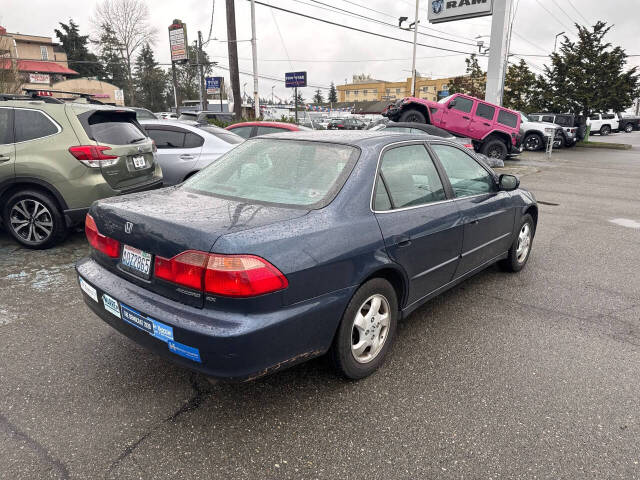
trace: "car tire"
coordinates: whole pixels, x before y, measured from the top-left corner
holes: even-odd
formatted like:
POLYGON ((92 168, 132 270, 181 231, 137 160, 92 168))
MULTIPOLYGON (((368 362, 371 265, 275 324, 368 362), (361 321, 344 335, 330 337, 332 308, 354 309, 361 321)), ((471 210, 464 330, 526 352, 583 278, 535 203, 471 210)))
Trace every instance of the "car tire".
POLYGON ((398 303, 395 291, 389 282, 379 277, 366 282, 355 293, 351 299, 344 313, 330 350, 330 354, 333 364, 340 373, 350 379, 359 379, 369 376, 381 366, 394 341, 398 315, 398 303), (378 305, 377 310, 372 316, 369 312, 378 305))
POLYGON ((611 127, 608 125, 603 125, 600 129, 600 135, 605 136, 609 135, 611 132, 611 127))
POLYGON ((570 140, 569 139, 565 137, 564 140, 564 147, 566 148, 570 148, 575 146, 577 142, 570 140))
POLYGON ((535 232, 535 224, 531 215, 525 214, 522 218, 517 234, 509 250, 507 258, 500 261, 499 264, 503 270, 511 272, 519 272, 526 264, 530 255, 532 245, 535 232), (519 249, 523 245, 523 250, 519 249), (526 245, 522 244, 527 241, 526 245))
POLYGON ((479 152, 488 157, 493 158, 498 158, 502 160, 506 160, 508 152, 506 144, 501 140, 494 137, 484 142, 479 152))
POLYGON ((544 143, 543 139, 541 135, 537 133, 531 133, 526 135, 523 141, 523 145, 525 150, 530 151, 535 151, 539 150, 543 147, 544 143))
POLYGON ((400 116, 398 122, 407 122, 426 123, 426 119, 423 113, 418 110, 414 109, 408 109, 403 111, 400 116))
POLYGON ((64 240, 67 234, 67 229, 64 217, 56 201, 49 194, 36 190, 26 190, 16 192, 8 198, 2 212, 6 230, 23 246, 33 249, 47 249, 64 240))
POLYGON ((629 123, 624 126, 624 132, 629 133, 631 133, 633 130, 633 125, 630 123, 629 123))

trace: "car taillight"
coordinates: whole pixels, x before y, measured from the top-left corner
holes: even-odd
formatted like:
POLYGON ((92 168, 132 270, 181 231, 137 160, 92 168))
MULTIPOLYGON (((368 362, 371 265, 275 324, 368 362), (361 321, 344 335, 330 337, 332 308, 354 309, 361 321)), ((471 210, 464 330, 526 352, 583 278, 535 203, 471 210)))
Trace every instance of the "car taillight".
POLYGON ((264 294, 287 288, 288 282, 285 276, 275 267, 267 261, 259 257, 251 255, 232 255, 212 254, 196 251, 185 251, 170 259, 156 256, 154 272, 156 277, 174 283, 186 286, 190 288, 221 296, 240 297, 250 297, 264 294))
POLYGON ((473 144, 464 144, 464 148, 465 147, 469 149, 474 150, 473 144))
POLYGON ((157 146, 155 140, 152 140, 152 152, 155 153, 157 152, 157 146))
POLYGON ((78 160, 87 166, 93 168, 99 168, 103 166, 107 166, 114 165, 117 161, 119 157, 114 155, 109 155, 102 152, 104 152, 111 149, 111 147, 98 145, 82 145, 78 146, 73 146, 69 148, 69 152, 78 160))
POLYGON ((120 243, 114 239, 101 234, 98 229, 93 217, 87 213, 85 221, 85 231, 87 239, 92 247, 112 258, 117 258, 119 255, 119 251, 120 243))
POLYGON ((336 127, 344 127, 344 125, 342 124, 337 124, 336 127))

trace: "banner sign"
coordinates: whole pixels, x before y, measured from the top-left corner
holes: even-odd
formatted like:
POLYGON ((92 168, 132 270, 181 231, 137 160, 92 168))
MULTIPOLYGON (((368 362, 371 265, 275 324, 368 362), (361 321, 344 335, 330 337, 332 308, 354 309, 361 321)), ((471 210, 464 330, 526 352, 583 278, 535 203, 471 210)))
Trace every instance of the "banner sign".
POLYGON ((307 87, 307 71, 302 72, 289 72, 285 73, 285 84, 287 88, 302 87, 307 87))
POLYGON ((29 76, 29 83, 45 84, 49 84, 50 82, 50 78, 49 74, 30 73, 29 76))
POLYGON ((223 77, 205 77, 206 86, 206 90, 207 94, 218 94, 222 87, 223 77))
POLYGON ((492 15, 493 0, 430 0, 428 10, 428 21, 431 23, 439 23, 463 19, 492 15))
POLYGON ((188 44, 187 39, 186 24, 180 23, 174 23, 168 27, 169 31, 169 40, 171 56, 171 62, 179 62, 183 63, 188 61, 188 44))

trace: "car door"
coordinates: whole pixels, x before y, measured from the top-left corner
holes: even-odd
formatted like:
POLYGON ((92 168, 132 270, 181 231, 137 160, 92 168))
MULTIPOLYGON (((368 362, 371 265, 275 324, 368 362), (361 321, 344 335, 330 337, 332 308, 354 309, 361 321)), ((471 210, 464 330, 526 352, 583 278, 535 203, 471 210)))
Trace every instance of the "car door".
POLYGON ((494 106, 481 102, 476 102, 476 106, 469 125, 469 131, 473 133, 474 138, 483 138, 492 130, 495 117, 496 109, 494 106))
POLYGON ((14 112, 12 108, 8 107, 0 107, 0 187, 3 183, 13 181, 15 174, 15 155, 14 132, 14 112))
POLYGON ((453 132, 466 135, 468 134, 471 120, 471 112, 474 107, 474 100, 464 96, 458 96, 451 100, 444 111, 442 116, 444 128, 453 132))
POLYGON ((446 173, 455 197, 454 203, 460 213, 463 226, 463 238, 460 261, 455 276, 458 277, 486 264, 508 250, 512 242, 515 214, 510 193, 498 190, 494 175, 484 166, 462 148, 447 144, 431 143, 431 148, 446 173))
POLYGON ((373 208, 383 236, 388 255, 404 269, 409 280, 408 305, 440 288, 451 280, 456 269, 462 244, 463 229, 460 221, 461 215, 446 191, 441 176, 424 144, 416 142, 405 143, 390 147, 383 152, 378 170, 373 198, 373 208))
POLYGON ((155 142, 157 149, 157 159, 162 169, 164 182, 165 185, 172 185, 182 182, 186 176, 195 171, 201 152, 201 147, 204 142, 203 138, 185 129, 179 127, 162 125, 149 125, 145 127, 148 134, 155 142))

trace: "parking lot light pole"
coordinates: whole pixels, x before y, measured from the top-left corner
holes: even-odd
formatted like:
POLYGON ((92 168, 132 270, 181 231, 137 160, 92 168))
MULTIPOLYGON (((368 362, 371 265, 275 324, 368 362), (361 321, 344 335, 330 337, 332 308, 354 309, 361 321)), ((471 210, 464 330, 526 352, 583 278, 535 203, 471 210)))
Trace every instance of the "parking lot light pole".
POLYGON ((415 97, 416 77, 416 58, 417 36, 418 22, 419 22, 418 18, 419 12, 419 0, 416 0, 416 7, 414 21, 414 32, 413 45, 412 68, 411 95, 415 97))
POLYGON ((562 31, 564 32, 561 32, 556 35, 555 34, 554 47, 553 51, 554 53, 556 52, 557 40, 559 36, 564 34, 566 32, 562 31))
POLYGON ((252 49, 253 66, 254 102, 254 115, 257 120, 260 116, 259 96, 258 87, 258 74, 257 53, 256 36, 255 13, 255 4, 254 0, 251 0, 251 21, 252 35, 251 39, 252 49))

